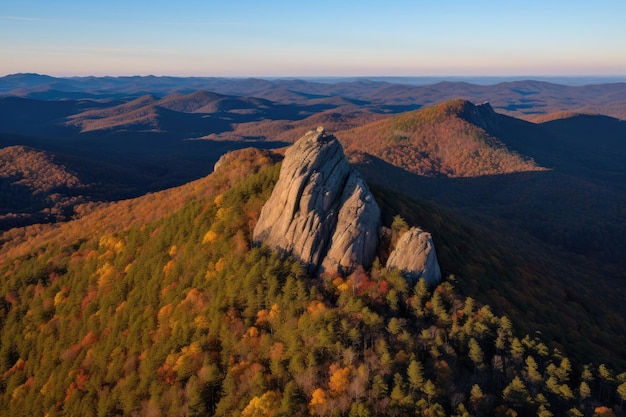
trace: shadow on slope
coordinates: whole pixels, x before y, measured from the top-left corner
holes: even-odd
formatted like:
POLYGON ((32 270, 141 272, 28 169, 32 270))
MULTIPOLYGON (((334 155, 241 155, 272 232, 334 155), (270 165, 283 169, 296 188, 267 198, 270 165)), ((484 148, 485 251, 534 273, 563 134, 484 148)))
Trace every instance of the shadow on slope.
MULTIPOLYGON (((113 201, 135 197, 188 183, 211 173, 215 163, 225 153, 250 146, 247 142, 212 141, 208 140, 180 140, 174 135, 151 132, 100 132, 83 134, 79 136, 55 140, 14 135, 0 133, 0 146, 27 145, 54 155, 56 161, 64 166, 76 176, 84 186, 79 190, 80 196, 89 201, 113 201)), ((25 190, 19 190, 23 200, 34 204, 16 204, 16 200, 12 199, 3 206, 5 211, 10 212, 22 211, 30 213, 41 210, 40 198, 36 198, 37 204, 23 196, 25 190)), ((42 222, 50 221, 50 216, 38 216, 30 220, 22 219, 19 223, 12 222, 6 228, 42 222)), ((267 141, 255 144, 260 148, 269 149, 284 147, 288 143, 267 141)), ((72 216, 71 206, 66 214, 72 216)))
MULTIPOLYGON (((399 212, 410 224, 419 224, 432 233, 444 275, 453 274, 457 277, 456 285, 464 293, 496 307, 499 313, 509 314, 518 325, 530 334, 541 332, 546 340, 552 340, 555 346, 584 360, 605 361, 623 364, 626 359, 626 312, 623 301, 626 296, 626 264, 618 264, 623 248, 606 255, 601 252, 579 253, 538 234, 551 222, 532 218, 546 212, 559 216, 559 211, 545 207, 549 202, 541 201, 552 193, 547 184, 561 181, 563 177, 552 171, 519 173, 467 179, 427 178, 412 174, 371 156, 353 156, 357 167, 369 183, 387 217, 399 212), (523 190, 539 187, 539 197, 525 194, 523 190)), ((566 213, 565 220, 551 229, 554 233, 564 233, 557 228, 563 227, 568 231, 578 229, 578 224, 570 224, 566 213)), ((588 227, 599 227, 602 222, 596 217, 598 223, 588 227)), ((624 245, 624 238, 618 244, 624 245)))

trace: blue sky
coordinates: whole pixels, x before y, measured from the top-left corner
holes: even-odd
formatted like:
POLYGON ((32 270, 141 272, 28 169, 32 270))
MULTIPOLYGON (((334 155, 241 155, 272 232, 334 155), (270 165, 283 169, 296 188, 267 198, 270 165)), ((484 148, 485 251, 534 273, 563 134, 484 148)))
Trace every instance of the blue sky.
POLYGON ((80 75, 279 76, 345 76, 590 75, 626 75, 626 2, 621 0, 578 1, 527 0, 518 2, 482 0, 465 1, 447 0, 438 1, 310 0, 304 2, 268 0, 195 1, 93 0, 1 0, 0 5, 0 75, 19 72, 35 72, 61 76, 80 75))

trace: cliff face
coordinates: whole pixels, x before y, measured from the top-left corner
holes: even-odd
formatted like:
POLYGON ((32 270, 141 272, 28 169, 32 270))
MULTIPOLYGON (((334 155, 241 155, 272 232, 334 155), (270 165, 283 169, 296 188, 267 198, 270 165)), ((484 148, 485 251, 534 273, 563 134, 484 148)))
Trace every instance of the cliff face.
POLYGON ((422 276, 430 285, 435 285, 441 281, 441 271, 437 259, 433 241, 430 234, 416 227, 412 227, 400 237, 395 248, 389 257, 386 265, 389 269, 397 267, 412 285, 422 276))
POLYGON ((335 272, 348 273, 358 265, 369 266, 373 260, 379 243, 378 230, 381 224, 380 210, 366 184, 358 172, 350 166, 338 141, 332 136, 326 134, 322 128, 309 132, 286 151, 279 178, 271 196, 264 206, 254 232, 254 242, 263 242, 281 251, 295 255, 304 262, 311 273, 335 272))

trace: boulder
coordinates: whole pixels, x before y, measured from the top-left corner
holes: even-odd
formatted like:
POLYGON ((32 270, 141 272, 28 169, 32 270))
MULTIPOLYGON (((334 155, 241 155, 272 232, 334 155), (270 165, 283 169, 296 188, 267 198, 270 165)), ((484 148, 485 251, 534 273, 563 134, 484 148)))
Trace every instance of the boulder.
POLYGON ((416 283, 418 279, 423 277, 430 285, 437 285, 441 280, 441 271, 438 263, 434 245, 431 234, 426 232, 421 229, 416 227, 412 227, 400 237, 394 249, 387 260, 386 267, 389 269, 398 268, 404 276, 412 285, 416 283))

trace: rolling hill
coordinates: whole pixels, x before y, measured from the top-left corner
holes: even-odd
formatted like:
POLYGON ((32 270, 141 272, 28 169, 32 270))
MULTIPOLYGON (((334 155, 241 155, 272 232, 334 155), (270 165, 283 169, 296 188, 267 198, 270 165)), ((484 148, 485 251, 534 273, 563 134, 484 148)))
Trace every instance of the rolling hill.
POLYGON ((352 80, 281 80, 212 78, 192 77, 186 78, 149 76, 145 77, 83 77, 57 78, 35 74, 14 74, 0 78, 0 94, 51 100, 87 98, 94 99, 128 98, 151 94, 165 96, 176 93, 184 95, 204 90, 225 95, 263 98, 281 104, 306 104, 313 100, 327 100, 338 97, 388 112, 397 113, 435 104, 458 98, 462 98, 477 103, 489 101, 498 112, 517 117, 529 118, 564 111, 574 111, 596 114, 603 114, 622 119, 626 118, 626 83, 613 81, 599 84, 598 80, 590 79, 588 85, 563 85, 545 81, 527 80, 501 82, 482 85, 459 81, 432 82, 422 85, 403 83, 403 78, 395 82, 362 79, 352 80))

